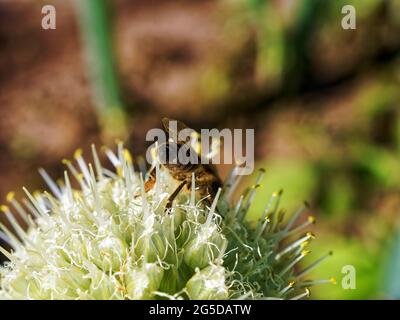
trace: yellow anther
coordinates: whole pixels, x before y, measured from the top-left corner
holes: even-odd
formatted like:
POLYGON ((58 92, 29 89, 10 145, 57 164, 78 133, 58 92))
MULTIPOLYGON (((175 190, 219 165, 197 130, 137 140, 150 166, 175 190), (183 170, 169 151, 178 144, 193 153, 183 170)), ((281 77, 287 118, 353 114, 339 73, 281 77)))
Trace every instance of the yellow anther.
POLYGON ((77 159, 81 157, 83 153, 82 149, 78 148, 74 153, 74 158, 77 159))
POLYGON ((194 131, 192 131, 190 135, 192 138, 196 138, 200 137, 200 134, 198 132, 194 131))
POLYGON ((309 216, 308 219, 309 223, 314 224, 315 224, 316 220, 314 216, 309 216))
POLYGON ((63 159, 62 162, 62 164, 66 165, 71 163, 71 161, 67 159, 63 159))
POLYGON ((337 282, 336 278, 332 277, 328 280, 333 284, 336 285, 337 283, 337 282))
POLYGON ((290 286, 290 288, 294 286, 295 285, 295 281, 290 281, 288 285, 289 288, 290 286))
POLYGON ((305 256, 309 254, 311 251, 309 250, 303 250, 301 253, 301 255, 305 256))
POLYGON ((40 197, 41 196, 41 192, 37 191, 34 191, 33 194, 34 197, 40 197))
POLYGON ((311 232, 307 232, 307 234, 306 234, 309 238, 314 239, 315 239, 315 235, 312 233, 311 232))
POLYGON ((15 197, 15 192, 9 192, 6 196, 6 198, 7 202, 12 202, 15 197))
POLYGON ((299 245, 303 248, 306 247, 309 243, 309 241, 306 241, 302 243, 299 245))
POLYGON ((132 162, 132 157, 130 153, 127 149, 124 149, 123 156, 124 154, 124 159, 125 159, 127 163, 132 164, 133 160, 132 162))
POLYGON ((150 154, 153 160, 157 159, 157 149, 158 148, 154 147, 150 149, 150 154))
POLYGON ((116 168, 117 174, 120 178, 121 177, 123 176, 123 171, 121 166, 119 164, 116 168))
POLYGON ((196 142, 194 146, 194 149, 197 154, 201 154, 201 144, 200 142, 196 142))
POLYGON ((1 205, 0 208, 0 210, 4 212, 5 213, 9 211, 9 207, 5 205, 1 205))

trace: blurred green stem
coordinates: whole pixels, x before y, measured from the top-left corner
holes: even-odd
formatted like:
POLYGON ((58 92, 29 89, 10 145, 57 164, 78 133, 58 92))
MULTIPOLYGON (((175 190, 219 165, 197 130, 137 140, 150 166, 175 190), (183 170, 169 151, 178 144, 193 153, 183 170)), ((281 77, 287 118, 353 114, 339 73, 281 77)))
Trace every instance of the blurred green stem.
POLYGON ((78 10, 80 27, 89 69, 91 82, 95 101, 103 127, 107 131, 112 131, 112 135, 117 136, 124 135, 125 128, 123 123, 125 118, 123 106, 120 95, 119 85, 114 64, 114 60, 110 32, 108 0, 77 0, 76 5, 78 10))
POLYGON ((393 299, 400 299, 400 227, 396 233, 395 233, 389 253, 386 264, 386 270, 384 282, 384 286, 383 290, 386 295, 386 298, 393 299))
POLYGON ((287 84, 286 90, 292 93, 296 93, 301 85, 302 79, 308 79, 309 76, 308 71, 310 62, 309 59, 309 47, 312 35, 315 31, 318 22, 325 13, 328 7, 327 1, 319 0, 302 0, 297 15, 293 30, 287 33, 286 37, 285 54, 287 62, 286 69, 284 72, 285 81, 283 82, 287 84))

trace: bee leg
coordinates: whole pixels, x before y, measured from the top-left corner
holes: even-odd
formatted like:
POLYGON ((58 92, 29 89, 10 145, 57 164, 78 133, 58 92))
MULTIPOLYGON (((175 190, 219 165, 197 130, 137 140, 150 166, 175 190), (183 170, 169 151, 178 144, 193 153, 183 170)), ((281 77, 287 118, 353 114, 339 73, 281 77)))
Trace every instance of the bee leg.
POLYGON ((185 185, 186 183, 186 181, 183 181, 174 191, 169 197, 165 208, 165 212, 171 209, 172 208, 172 204, 174 200, 185 185))
POLYGON ((154 167, 150 172, 148 178, 149 179, 145 182, 144 187, 146 193, 151 190, 154 186, 156 182, 156 170, 154 167))
POLYGON ((152 177, 150 177, 150 179, 146 181, 144 185, 144 189, 146 193, 151 190, 154 186, 156 182, 156 180, 152 177))

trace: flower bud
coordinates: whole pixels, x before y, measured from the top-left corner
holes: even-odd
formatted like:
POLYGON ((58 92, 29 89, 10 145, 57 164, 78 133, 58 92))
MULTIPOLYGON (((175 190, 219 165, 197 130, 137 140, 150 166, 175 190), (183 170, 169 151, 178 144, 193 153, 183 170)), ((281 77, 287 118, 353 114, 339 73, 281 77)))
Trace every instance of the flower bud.
POLYGON ((198 231, 195 235, 197 235, 186 245, 185 249, 184 260, 186 264, 192 268, 199 268, 201 269, 207 266, 223 254, 226 246, 226 241, 225 237, 216 230, 216 228, 210 227, 201 227, 198 231))
POLYGON ((149 299, 153 297, 153 292, 159 288, 161 281, 163 277, 164 271, 161 267, 154 263, 145 263, 142 267, 138 268, 133 268, 129 270, 124 278, 126 286, 126 294, 129 299, 136 299, 134 300, 143 299, 149 299))
POLYGON ((211 265, 200 271, 197 268, 196 272, 188 282, 187 281, 186 288, 187 292, 190 299, 200 300, 217 299, 228 299, 228 289, 225 284, 225 269, 223 266, 211 265))
POLYGON ((88 252, 95 264, 101 269, 106 271, 110 270, 114 271, 118 271, 120 269, 123 262, 126 258, 126 248, 124 244, 120 239, 116 237, 108 234, 105 238, 97 240, 93 240, 91 243, 92 250, 88 252))

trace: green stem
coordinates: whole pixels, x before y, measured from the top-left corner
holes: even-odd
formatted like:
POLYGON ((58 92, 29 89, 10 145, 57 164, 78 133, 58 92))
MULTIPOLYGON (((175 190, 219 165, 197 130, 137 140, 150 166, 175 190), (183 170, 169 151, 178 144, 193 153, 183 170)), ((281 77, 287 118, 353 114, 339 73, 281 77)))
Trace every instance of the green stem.
POLYGON ((112 118, 114 122, 111 124, 111 128, 118 124, 114 121, 118 118, 119 126, 124 118, 124 113, 123 104, 120 95, 120 90, 115 69, 110 30, 108 10, 108 0, 78 0, 76 3, 78 11, 79 21, 90 74, 90 78, 96 106, 98 108, 100 116, 107 126, 110 126, 109 119, 112 118))

